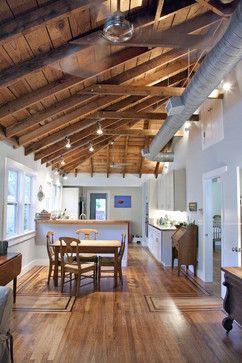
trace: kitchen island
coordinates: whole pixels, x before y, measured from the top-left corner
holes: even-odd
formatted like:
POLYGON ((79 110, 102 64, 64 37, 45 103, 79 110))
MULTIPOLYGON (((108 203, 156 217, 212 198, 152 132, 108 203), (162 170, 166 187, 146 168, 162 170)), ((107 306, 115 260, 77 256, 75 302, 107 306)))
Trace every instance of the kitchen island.
POLYGON ((130 222, 123 220, 83 220, 61 219, 54 220, 36 220, 36 244, 38 259, 44 260, 47 259, 46 242, 46 235, 48 231, 54 232, 54 239, 58 240, 59 237, 63 236, 68 236, 77 237, 76 233, 75 233, 77 229, 87 228, 96 229, 98 232, 97 239, 102 240, 121 240, 121 236, 124 231, 126 234, 126 246, 123 259, 123 266, 127 266, 127 256, 129 236, 130 226, 130 222))

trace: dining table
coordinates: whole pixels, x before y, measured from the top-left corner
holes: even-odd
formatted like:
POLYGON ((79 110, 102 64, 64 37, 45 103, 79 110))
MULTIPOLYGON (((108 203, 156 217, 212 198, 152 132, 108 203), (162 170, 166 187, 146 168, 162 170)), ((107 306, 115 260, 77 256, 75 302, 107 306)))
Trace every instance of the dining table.
MULTIPOLYGON (((121 245, 121 242, 117 240, 80 240, 80 244, 78 246, 78 252, 81 253, 105 254, 110 254, 114 255, 114 286, 117 287, 118 267, 118 252, 121 245)), ((54 270, 54 285, 58 287, 58 259, 60 255, 60 241, 56 239, 52 245, 54 252, 55 259, 54 270)), ((76 242, 73 242, 73 252, 76 252, 77 247, 76 242)), ((64 249, 65 243, 63 240, 62 245, 64 249)))

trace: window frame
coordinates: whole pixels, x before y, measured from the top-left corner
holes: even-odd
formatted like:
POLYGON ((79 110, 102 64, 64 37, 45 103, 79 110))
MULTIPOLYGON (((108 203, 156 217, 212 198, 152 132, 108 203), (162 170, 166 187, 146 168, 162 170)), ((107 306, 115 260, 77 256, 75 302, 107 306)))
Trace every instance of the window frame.
POLYGON ((36 208, 36 203, 35 198, 36 192, 36 172, 20 163, 8 158, 5 158, 5 167, 4 190, 4 199, 3 222, 3 238, 9 241, 19 237, 27 235, 35 232, 35 224, 34 219, 36 208), (8 173, 10 169, 18 173, 17 192, 17 197, 16 206, 17 204, 16 213, 16 220, 15 233, 10 235, 7 234, 7 208, 8 204, 13 204, 8 202, 8 173), (25 176, 31 177, 31 190, 30 203, 25 203, 25 176), (30 205, 30 227, 25 230, 24 227, 24 210, 25 204, 30 205))

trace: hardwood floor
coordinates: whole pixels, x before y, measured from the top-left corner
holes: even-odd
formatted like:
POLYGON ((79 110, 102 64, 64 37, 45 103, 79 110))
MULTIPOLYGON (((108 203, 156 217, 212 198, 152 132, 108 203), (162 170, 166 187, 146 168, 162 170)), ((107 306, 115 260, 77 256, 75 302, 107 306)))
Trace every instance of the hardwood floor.
MULTIPOLYGON (((201 302, 206 295, 184 276, 178 277, 177 272, 170 269, 163 270, 156 261, 142 247, 131 246, 129 252, 129 265, 125 272, 124 285, 113 290, 113 280, 104 278, 101 282, 101 291, 93 291, 93 284, 87 285, 81 288, 81 296, 76 301, 71 312, 52 312, 14 311, 12 329, 14 336, 15 363, 37 362, 74 363, 94 363, 179 362, 231 362, 242 362, 242 329, 235 324, 231 333, 227 336, 221 324, 224 314, 219 307, 212 310, 192 310, 181 311, 175 304, 174 296, 185 297, 189 303, 189 297, 201 297, 201 302), (150 311, 145 296, 164 298, 168 299, 173 306, 172 311, 150 311)), ((30 273, 20 279, 19 294, 34 294, 41 294, 47 297, 61 294, 51 284, 49 290, 45 282, 47 278, 47 269, 35 269, 31 272, 39 276, 27 285, 23 285, 30 278, 30 273)), ((67 293, 70 285, 65 286, 67 293)))

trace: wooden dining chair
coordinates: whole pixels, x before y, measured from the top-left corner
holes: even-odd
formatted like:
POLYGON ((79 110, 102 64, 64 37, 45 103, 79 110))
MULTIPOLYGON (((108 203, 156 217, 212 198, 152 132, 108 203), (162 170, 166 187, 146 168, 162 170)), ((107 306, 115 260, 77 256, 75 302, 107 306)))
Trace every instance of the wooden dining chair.
POLYGON ((76 233, 79 239, 82 239, 81 237, 83 236, 84 237, 83 239, 88 240, 92 239, 96 240, 97 238, 98 231, 94 229, 79 229, 75 231, 77 232, 76 233), (89 238, 91 237, 93 236, 93 238, 89 238))
POLYGON ((81 241, 78 239, 70 237, 59 237, 60 243, 61 265, 61 274, 62 272, 61 281, 61 292, 63 292, 66 274, 69 274, 71 279, 73 274, 75 275, 76 285, 76 291, 75 295, 79 297, 80 286, 81 280, 88 278, 92 278, 95 286, 96 286, 97 281, 96 266, 94 262, 88 263, 83 263, 80 258, 79 247, 81 245, 81 241), (93 272, 90 276, 85 274, 89 272, 93 272))
MULTIPOLYGON (((95 241, 98 233, 98 231, 94 229, 79 229, 75 231, 77 235, 79 240, 83 239, 81 237, 83 236, 85 240, 90 240, 93 235, 93 238, 95 241)), ((88 262, 86 263, 92 262, 96 263, 96 267, 97 269, 98 260, 98 256, 95 254, 86 253, 82 253, 81 255, 80 253, 80 257, 83 263, 84 262, 88 262)))
MULTIPOLYGON (((53 276, 51 276, 54 269, 55 261, 55 257, 54 250, 52 246, 54 241, 54 232, 50 231, 48 231, 46 237, 46 242, 47 252, 49 260, 49 267, 47 283, 49 286, 50 278, 53 276)), ((58 269, 61 268, 61 260, 62 259, 58 258, 58 269)))
MULTIPOLYGON (((98 284, 100 287, 100 282, 102 275, 101 277, 102 272, 110 272, 110 270, 102 270, 102 267, 113 267, 114 269, 115 262, 114 257, 107 257, 99 256, 98 273, 98 284)), ((122 286, 123 284, 122 265, 122 261, 125 249, 126 234, 124 233, 122 233, 121 245, 119 250, 118 257, 118 274, 121 284, 122 286)), ((105 276, 108 277, 110 276, 105 276)))

